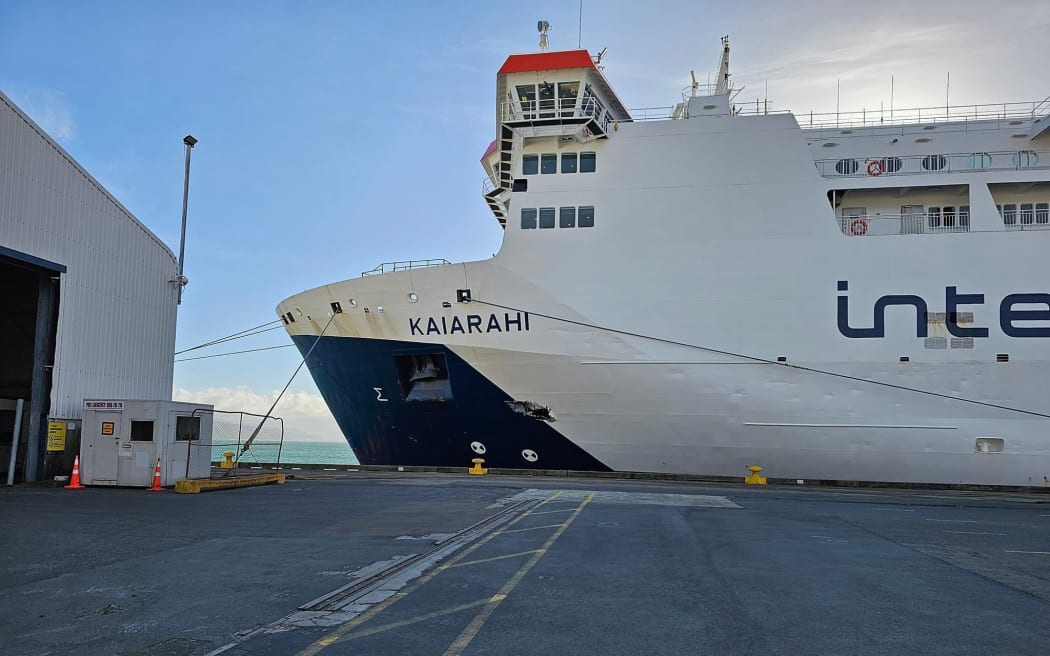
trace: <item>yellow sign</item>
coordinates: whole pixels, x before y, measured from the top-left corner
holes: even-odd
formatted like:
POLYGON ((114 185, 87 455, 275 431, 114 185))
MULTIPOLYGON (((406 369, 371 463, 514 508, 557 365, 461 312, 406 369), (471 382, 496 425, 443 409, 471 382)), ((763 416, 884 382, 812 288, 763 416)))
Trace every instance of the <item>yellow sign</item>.
POLYGON ((60 452, 65 450, 65 444, 67 432, 67 423, 64 421, 48 421, 47 448, 47 452, 60 452))
POLYGON ((115 422, 101 422, 101 434, 108 436, 114 434, 115 422))

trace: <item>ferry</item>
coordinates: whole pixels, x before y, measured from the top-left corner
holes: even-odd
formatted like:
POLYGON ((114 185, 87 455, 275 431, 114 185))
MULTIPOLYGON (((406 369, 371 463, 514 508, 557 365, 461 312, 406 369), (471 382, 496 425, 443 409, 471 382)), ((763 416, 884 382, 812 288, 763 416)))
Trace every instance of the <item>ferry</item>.
POLYGON ((482 197, 505 232, 499 252, 489 259, 459 263, 430 259, 381 264, 357 277, 304 291, 281 302, 276 311, 361 464, 465 467, 479 457, 487 468, 653 472, 722 477, 746 475, 753 465, 776 479, 1019 486, 1050 486, 1050 123, 1050 101, 821 114, 773 111, 766 101, 739 101, 729 70, 730 44, 726 36, 713 84, 691 84, 666 108, 630 110, 616 94, 598 57, 582 49, 509 55, 495 76, 494 139, 484 152, 482 197))

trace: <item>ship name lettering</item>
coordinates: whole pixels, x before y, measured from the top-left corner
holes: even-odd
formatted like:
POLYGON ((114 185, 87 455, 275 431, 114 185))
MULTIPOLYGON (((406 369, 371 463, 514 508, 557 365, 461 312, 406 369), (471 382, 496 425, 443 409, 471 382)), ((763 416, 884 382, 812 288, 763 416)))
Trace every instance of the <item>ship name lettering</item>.
POLYGON ((475 314, 470 314, 465 316, 466 329, 463 318, 457 315, 450 317, 442 316, 439 323, 435 317, 410 317, 408 321, 411 335, 439 335, 485 333, 498 332, 525 332, 530 331, 530 318, 528 312, 507 312, 502 314, 492 313, 487 316, 475 314), (426 321, 425 328, 423 322, 426 321))
MULTIPOLYGON (((999 323, 1001 331, 1007 336, 1021 338, 1050 337, 1050 293, 1016 293, 1005 296, 999 304, 999 323), (1037 309, 1031 308, 1032 305, 1041 306, 1037 309)), ((928 337, 928 303, 921 296, 909 294, 898 294, 881 296, 874 302, 872 327, 856 328, 849 325, 849 297, 841 293, 837 298, 837 324, 840 334, 848 338, 882 338, 886 336, 885 322, 886 308, 894 306, 903 306, 915 308, 915 333, 918 338, 928 337)), ((957 286, 945 286, 945 327, 953 337, 989 338, 989 329, 985 327, 965 327, 960 325, 958 319, 960 306, 985 305, 985 295, 980 293, 959 293, 957 286)), ((848 292, 848 281, 838 281, 838 292, 848 292)))

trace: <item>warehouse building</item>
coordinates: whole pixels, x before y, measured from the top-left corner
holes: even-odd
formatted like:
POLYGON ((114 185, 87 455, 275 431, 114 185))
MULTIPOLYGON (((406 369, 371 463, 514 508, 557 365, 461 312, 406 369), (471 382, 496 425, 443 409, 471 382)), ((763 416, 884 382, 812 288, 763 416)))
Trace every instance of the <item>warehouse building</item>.
POLYGON ((178 288, 178 264, 172 252, 4 94, 0 92, 0 470, 5 481, 10 470, 16 480, 37 480, 68 472, 77 445, 74 433, 86 398, 171 399, 178 288), (19 435, 14 436, 15 423, 20 423, 19 435))

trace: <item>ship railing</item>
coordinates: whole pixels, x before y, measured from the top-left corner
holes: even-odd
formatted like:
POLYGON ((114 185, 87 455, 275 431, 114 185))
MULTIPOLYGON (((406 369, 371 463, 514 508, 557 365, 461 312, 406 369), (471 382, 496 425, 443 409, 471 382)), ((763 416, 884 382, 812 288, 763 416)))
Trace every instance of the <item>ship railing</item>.
POLYGON ((1050 169, 1050 150, 1023 150, 965 153, 916 155, 906 156, 844 157, 834 159, 815 160, 815 165, 820 175, 826 178, 861 178, 924 174, 1037 169, 1050 169))
POLYGON ((1050 109, 1050 98, 1042 100, 1019 102, 896 109, 860 110, 862 111, 795 114, 796 118, 803 129, 850 129, 896 125, 934 125, 942 123, 957 122, 963 124, 996 120, 1019 120, 1039 118, 1050 109))
POLYGON ((849 215, 837 218, 843 235, 855 237, 917 234, 970 232, 970 218, 968 210, 938 213, 926 213, 859 215, 849 215))
POLYGON ((387 262, 379 264, 371 270, 362 272, 361 275, 363 277, 388 273, 446 265, 452 263, 446 259, 440 259, 430 259, 387 262))
POLYGON ((530 100, 504 102, 500 102, 500 120, 506 123, 562 120, 579 124, 580 119, 594 120, 603 131, 607 130, 610 119, 609 112, 602 102, 592 95, 578 98, 530 100))

